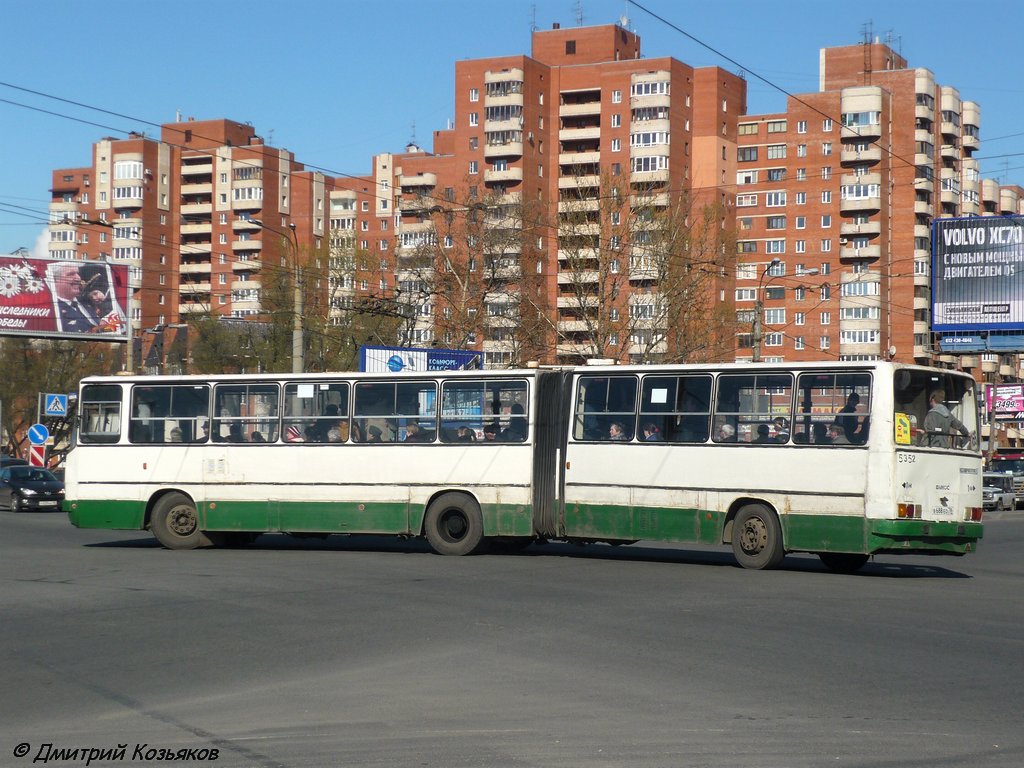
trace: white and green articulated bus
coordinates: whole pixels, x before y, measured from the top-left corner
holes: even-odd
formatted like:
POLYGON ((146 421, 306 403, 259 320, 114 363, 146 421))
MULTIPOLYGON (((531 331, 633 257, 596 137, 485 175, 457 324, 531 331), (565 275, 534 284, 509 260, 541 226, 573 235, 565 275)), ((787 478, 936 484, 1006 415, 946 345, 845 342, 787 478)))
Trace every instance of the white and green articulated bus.
POLYGON ((166 548, 181 549, 251 541, 261 533, 421 536, 440 554, 471 554, 496 541, 518 544, 548 540, 621 544, 642 541, 731 546, 738 563, 747 568, 776 568, 788 552, 814 552, 832 570, 855 571, 873 554, 964 554, 974 550, 982 534, 981 466, 975 381, 957 372, 880 362, 741 365, 620 366, 386 375, 361 373, 89 378, 81 382, 75 443, 67 462, 65 507, 74 526, 151 531, 166 548))

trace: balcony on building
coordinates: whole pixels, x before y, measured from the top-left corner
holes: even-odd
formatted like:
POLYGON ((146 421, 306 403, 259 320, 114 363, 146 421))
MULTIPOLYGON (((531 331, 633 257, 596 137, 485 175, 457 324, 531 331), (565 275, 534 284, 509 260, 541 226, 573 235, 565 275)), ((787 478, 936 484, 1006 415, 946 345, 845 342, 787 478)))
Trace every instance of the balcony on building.
POLYGON ((238 216, 232 220, 232 229, 235 231, 248 231, 253 232, 262 230, 262 226, 258 223, 245 216, 238 216))
POLYGON ((208 198, 213 194, 213 186, 211 182, 192 183, 190 182, 181 184, 180 192, 183 198, 190 196, 201 196, 208 198))
POLYGON ((179 247, 180 254, 184 258, 191 256, 208 256, 212 250, 212 244, 208 241, 182 242, 179 247))
POLYGON ((435 187, 437 183, 437 178, 436 173, 426 172, 415 174, 401 176, 400 184, 402 191, 414 189, 431 188, 435 187))
POLYGON ((600 303, 598 296, 558 296, 556 303, 558 308, 581 309, 598 307, 600 303))
POLYGON ((557 253, 557 257, 559 261, 575 261, 596 260, 598 257, 598 252, 596 248, 584 247, 578 248, 569 248, 559 249, 557 253))
POLYGON ((601 89, 589 88, 588 89, 570 90, 560 92, 559 116, 562 118, 589 115, 599 115, 601 111, 601 89))
POLYGON ((195 221, 183 220, 179 227, 180 234, 183 236, 190 235, 199 235, 203 234, 208 235, 212 233, 212 222, 208 220, 206 221, 195 221))
POLYGON ((232 252, 245 251, 260 251, 264 245, 260 239, 248 239, 241 238, 231 241, 232 252))
POLYGON ((660 169, 662 170, 644 171, 633 171, 630 175, 630 184, 646 184, 667 183, 669 180, 669 169, 660 169))
POLYGON ((565 199, 560 200, 558 204, 558 211, 560 214, 582 212, 590 212, 599 211, 601 206, 601 200, 596 197, 591 198, 565 199))
POLYGON ((880 194, 867 197, 853 198, 842 198, 840 201, 840 212, 844 216, 859 212, 873 212, 881 210, 881 192, 880 194))
POLYGON ((209 296, 211 289, 211 284, 209 281, 203 282, 187 282, 183 280, 179 283, 179 296, 209 296))
POLYGON ((211 275, 212 267, 209 261, 200 262, 180 263, 178 271, 181 276, 205 275, 211 275))
POLYGON ((496 143, 486 142, 484 146, 484 158, 512 157, 518 157, 522 155, 524 145, 522 141, 508 141, 503 143, 496 143))
POLYGON ((999 194, 999 212, 1004 215, 1015 215, 1021 212, 1018 209, 1020 200, 1018 194, 1015 190, 1007 188, 1001 188, 999 194))
POLYGON ((600 126, 588 126, 584 127, 562 128, 559 132, 559 141, 599 141, 601 134, 600 126))
POLYGON ((881 138, 882 134, 882 126, 878 123, 866 123, 849 126, 842 126, 840 135, 842 141, 862 140, 871 141, 875 141, 881 138))
POLYGON ((209 153, 199 156, 182 157, 181 172, 182 176, 191 176, 207 175, 212 177, 213 169, 213 161, 209 153))
POLYGON ((522 181, 523 177, 523 171, 522 167, 511 166, 502 170, 485 169, 484 174, 484 179, 485 183, 492 183, 522 181))
POLYGON ((600 151, 588 150, 586 151, 579 151, 563 152, 559 154, 559 164, 563 166, 586 165, 595 165, 599 163, 600 159, 600 151))
POLYGON ((573 270, 569 271, 558 271, 557 280, 560 285, 572 285, 595 284, 599 282, 600 278, 600 273, 596 270, 573 270))
POLYGON ((557 355, 564 357, 575 357, 590 358, 598 356, 597 346, 591 342, 587 343, 581 342, 557 343, 556 350, 557 355))
POLYGON ((434 198, 428 196, 418 195, 407 195, 399 198, 398 203, 399 210, 404 214, 418 214, 428 211, 433 207, 438 205, 438 201, 434 198))
POLYGON ((981 370, 985 373, 996 373, 1000 365, 998 358, 992 359, 987 354, 982 357, 981 364, 981 370))
POLYGON ((641 93, 634 95, 635 90, 646 86, 652 90, 663 90, 657 85, 663 83, 668 84, 665 88, 670 90, 670 74, 663 71, 656 73, 647 73, 640 75, 635 74, 631 76, 631 86, 630 105, 631 109, 646 107, 669 107, 671 103, 671 93, 641 93))
POLYGON ((978 368, 980 365, 980 358, 976 355, 963 355, 959 357, 959 364, 962 369, 967 370, 978 368))
POLYGON ((865 148, 848 148, 845 144, 840 153, 840 161, 843 166, 868 166, 876 164, 881 161, 882 155, 882 148, 876 145, 872 144, 865 148))
POLYGON ((577 175, 564 175, 559 177, 558 182, 558 186, 560 190, 573 189, 592 189, 596 195, 600 187, 600 176, 597 174, 581 174, 577 175))
POLYGON ((180 213, 184 216, 199 216, 203 215, 210 216, 212 213, 212 204, 209 202, 191 202, 189 203, 182 203, 180 207, 180 213))
POLYGON ((843 263, 854 262, 875 261, 881 257, 881 245, 870 245, 857 248, 850 245, 843 244, 840 248, 840 259, 843 263))
POLYGON ((877 220, 861 223, 843 222, 840 227, 840 234, 845 237, 849 237, 857 235, 873 237, 881 234, 881 222, 877 220))
POLYGON ((1011 378, 1016 378, 1017 374, 1017 370, 1014 366, 1006 364, 1001 363, 998 371, 999 375, 1004 377, 1011 378))
POLYGON ((262 268, 262 262, 257 254, 246 254, 238 254, 231 264, 233 272, 259 272, 262 268))
POLYGON ((944 159, 955 161, 960 160, 961 156, 959 145, 955 142, 946 143, 945 142, 940 145, 940 157, 944 159))

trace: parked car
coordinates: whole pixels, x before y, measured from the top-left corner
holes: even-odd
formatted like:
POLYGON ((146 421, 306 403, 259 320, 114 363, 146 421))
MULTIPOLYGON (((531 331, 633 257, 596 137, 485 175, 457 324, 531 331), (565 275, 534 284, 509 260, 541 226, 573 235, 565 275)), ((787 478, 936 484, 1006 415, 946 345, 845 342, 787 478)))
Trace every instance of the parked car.
POLYGON ((16 466, 14 465, 25 466, 29 463, 24 459, 7 456, 0 456, 0 469, 9 466, 16 466))
POLYGON ((995 509, 1002 510, 1014 509, 1016 503, 1014 489, 1014 478, 1012 473, 984 472, 983 477, 983 507, 987 510, 995 509))
POLYGON ((60 511, 65 494, 64 484, 46 469, 24 465, 13 465, 0 468, 0 506, 13 512, 30 511, 60 511))

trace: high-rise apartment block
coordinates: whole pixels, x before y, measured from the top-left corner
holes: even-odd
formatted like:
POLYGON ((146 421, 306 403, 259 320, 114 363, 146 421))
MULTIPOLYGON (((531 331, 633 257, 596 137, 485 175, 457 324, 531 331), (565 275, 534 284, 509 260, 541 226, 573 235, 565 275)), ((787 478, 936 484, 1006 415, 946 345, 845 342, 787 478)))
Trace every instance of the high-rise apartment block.
MULTIPOLYGON (((290 152, 266 145, 250 126, 226 120, 179 121, 162 126, 160 140, 139 135, 96 142, 90 167, 54 171, 50 254, 58 258, 104 258, 132 264, 134 328, 182 322, 194 312, 259 318, 268 285, 312 259, 329 269, 319 288, 335 322, 368 301, 387 306, 404 319, 396 342, 480 349, 493 367, 538 360, 571 364, 595 356, 627 361, 670 359, 785 360, 894 358, 902 361, 954 363, 935 349, 930 323, 930 227, 933 217, 1024 213, 1024 190, 981 179, 975 154, 980 146, 981 108, 879 42, 821 50, 819 92, 788 97, 784 113, 748 115, 745 79, 716 67, 694 68, 671 57, 641 58, 639 36, 619 25, 563 29, 534 32, 531 54, 456 62, 454 122, 433 134, 433 148, 376 155, 368 176, 334 176, 305 168, 290 152)), ((1017 374, 1019 360, 965 358, 960 364, 1017 374)))

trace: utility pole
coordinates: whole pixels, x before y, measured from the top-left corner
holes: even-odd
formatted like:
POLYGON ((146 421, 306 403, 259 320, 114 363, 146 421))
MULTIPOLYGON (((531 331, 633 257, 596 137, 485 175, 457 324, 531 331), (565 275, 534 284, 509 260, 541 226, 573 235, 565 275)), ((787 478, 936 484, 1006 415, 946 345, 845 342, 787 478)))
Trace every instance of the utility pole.
POLYGON ((293 272, 293 319, 292 342, 292 373, 304 373, 303 318, 303 277, 302 268, 299 262, 299 249, 295 224, 288 223, 288 233, 272 227, 257 219, 250 218, 249 221, 268 231, 274 232, 284 237, 290 253, 289 261, 293 272))

